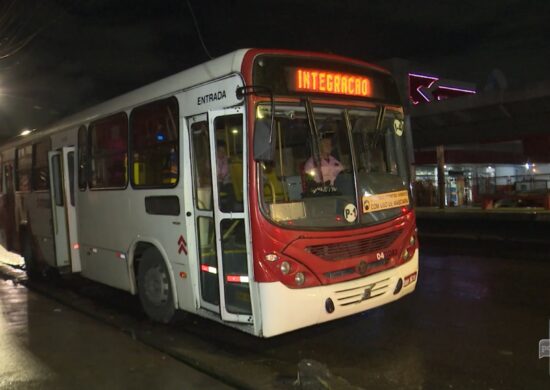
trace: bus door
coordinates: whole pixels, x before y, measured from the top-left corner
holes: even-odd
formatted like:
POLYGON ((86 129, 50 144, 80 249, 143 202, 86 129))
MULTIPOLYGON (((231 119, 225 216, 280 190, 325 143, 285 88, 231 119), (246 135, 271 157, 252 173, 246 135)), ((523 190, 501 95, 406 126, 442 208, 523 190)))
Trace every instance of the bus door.
POLYGON ((57 151, 48 152, 50 179, 50 190, 52 209, 52 218, 55 242, 56 262, 55 266, 59 267, 66 266, 70 264, 72 272, 81 272, 81 265, 77 235, 77 231, 75 201, 75 147, 64 147, 57 151))
POLYGON ((14 246, 15 230, 15 200, 13 173, 13 162, 3 162, 1 174, 2 174, 1 182, 0 207, 0 225, 2 226, 0 229, 0 244, 4 246, 7 250, 12 250, 16 247, 14 246))
POLYGON ((218 111, 210 111, 208 117, 201 115, 188 119, 193 160, 195 228, 199 263, 201 304, 202 307, 219 313, 223 320, 236 322, 253 323, 250 282, 252 278, 252 268, 249 257, 249 234, 245 216, 247 202, 246 183, 246 153, 244 133, 244 117, 242 107, 218 111))

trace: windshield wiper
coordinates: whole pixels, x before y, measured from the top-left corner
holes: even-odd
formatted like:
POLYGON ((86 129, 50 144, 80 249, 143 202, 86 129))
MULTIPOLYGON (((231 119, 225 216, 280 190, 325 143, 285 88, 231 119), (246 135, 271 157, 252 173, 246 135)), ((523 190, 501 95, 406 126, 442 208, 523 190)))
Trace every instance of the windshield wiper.
POLYGON ((312 140, 312 156, 317 170, 321 179, 321 183, 325 183, 321 167, 321 160, 319 144, 319 139, 320 139, 314 116, 314 114, 311 102, 309 98, 306 98, 304 101, 306 109, 307 119, 308 117, 308 123, 312 140))

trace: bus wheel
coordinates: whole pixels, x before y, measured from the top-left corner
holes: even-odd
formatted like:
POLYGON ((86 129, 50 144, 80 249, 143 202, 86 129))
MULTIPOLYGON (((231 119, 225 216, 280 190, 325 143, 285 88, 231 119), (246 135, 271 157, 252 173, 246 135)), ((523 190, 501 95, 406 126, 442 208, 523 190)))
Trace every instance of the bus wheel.
POLYGON ((168 271, 160 253, 154 249, 149 249, 144 252, 138 268, 138 289, 140 301, 143 308, 148 317, 155 321, 163 323, 169 323, 174 316, 175 311, 172 288, 168 271))

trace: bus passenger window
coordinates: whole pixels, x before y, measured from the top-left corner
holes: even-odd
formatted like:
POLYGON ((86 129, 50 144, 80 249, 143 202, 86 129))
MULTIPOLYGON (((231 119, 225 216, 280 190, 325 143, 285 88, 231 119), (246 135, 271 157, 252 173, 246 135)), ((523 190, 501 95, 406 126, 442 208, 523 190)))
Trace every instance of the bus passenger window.
POLYGON ((212 210, 212 174, 210 160, 210 152, 209 141, 208 124, 207 120, 198 122, 190 123, 193 158, 194 163, 192 164, 195 193, 195 200, 197 209, 202 210, 212 210))
POLYGON ((179 139, 178 104, 176 98, 169 98, 138 107, 132 111, 130 123, 131 135, 131 181, 134 188, 173 187, 177 184, 179 177, 179 139))
POLYGON ((224 212, 243 212, 243 134, 242 115, 233 115, 217 117, 214 122, 216 142, 216 165, 218 185, 218 197, 220 210, 224 212))
POLYGON ((87 131, 86 126, 81 126, 78 131, 78 158, 79 162, 78 171, 78 181, 80 190, 85 190, 87 185, 88 179, 88 153, 89 151, 88 146, 87 131))
POLYGON ((32 158, 32 144, 27 146, 23 147, 16 150, 16 191, 26 192, 30 191, 31 187, 31 180, 32 158))
POLYGON ((125 188, 127 181, 127 167, 128 121, 125 113, 120 113, 100 120, 90 125, 90 188, 125 188))
POLYGON ((9 194, 13 193, 14 188, 13 187, 13 165, 10 163, 8 163, 4 165, 3 176, 4 174, 4 179, 3 181, 4 185, 3 189, 5 194, 9 194))
POLYGON ((51 142, 49 138, 33 145, 33 152, 32 175, 32 190, 49 190, 49 178, 48 157, 48 153, 51 148, 51 142))

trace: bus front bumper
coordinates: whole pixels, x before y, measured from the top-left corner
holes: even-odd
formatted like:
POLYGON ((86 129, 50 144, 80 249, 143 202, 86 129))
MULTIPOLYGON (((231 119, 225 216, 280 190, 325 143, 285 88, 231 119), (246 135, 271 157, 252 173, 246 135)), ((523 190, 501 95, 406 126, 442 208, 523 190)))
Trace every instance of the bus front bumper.
POLYGON ((262 337, 269 337, 312 325, 322 323, 362 312, 394 301, 414 291, 418 275, 418 248, 412 259, 403 265, 356 280, 330 285, 300 289, 290 289, 280 282, 259 284, 260 298, 260 303, 262 310, 262 337), (327 299, 332 301, 334 309, 331 314, 327 309, 327 299), (400 279, 404 286, 399 290, 398 285, 400 279))

